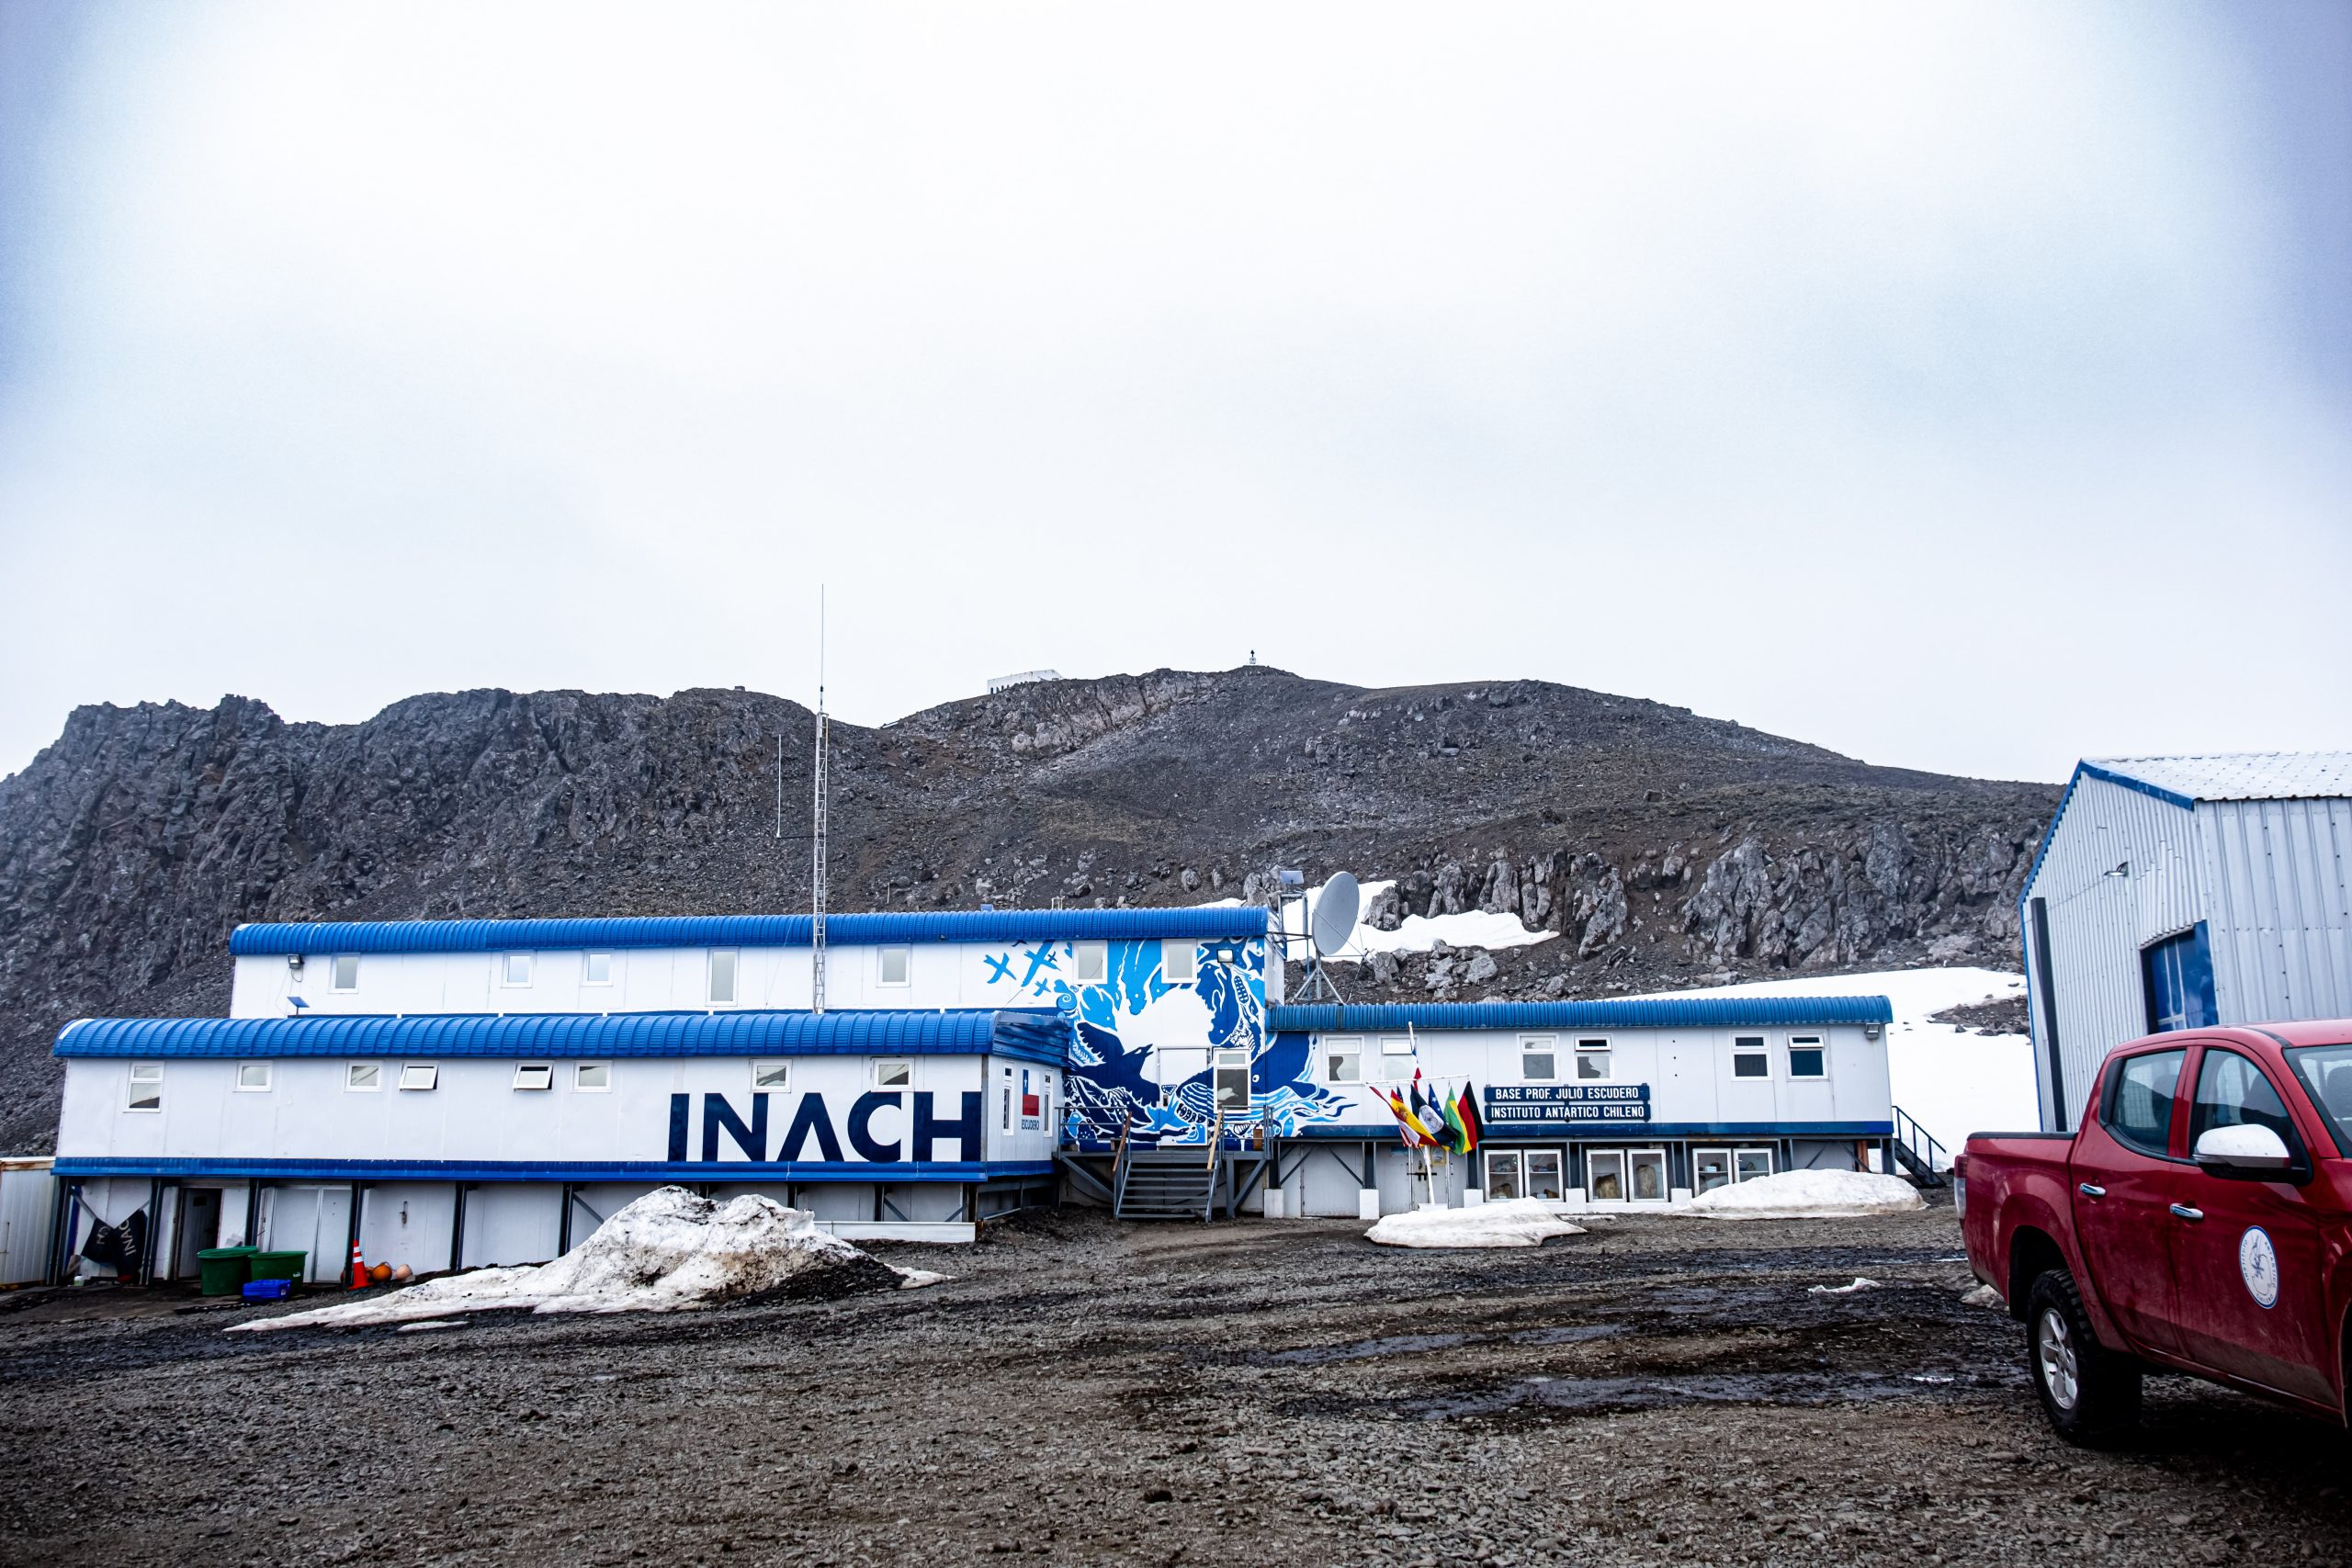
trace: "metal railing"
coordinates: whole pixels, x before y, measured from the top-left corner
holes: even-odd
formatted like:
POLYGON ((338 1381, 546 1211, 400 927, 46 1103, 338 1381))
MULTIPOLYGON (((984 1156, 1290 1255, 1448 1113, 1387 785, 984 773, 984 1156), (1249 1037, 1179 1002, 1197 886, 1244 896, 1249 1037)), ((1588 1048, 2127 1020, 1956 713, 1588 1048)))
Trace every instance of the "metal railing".
POLYGON ((1894 1130, 1893 1148, 1897 1161, 1925 1186, 1942 1186, 1951 1162, 1944 1147, 1900 1106, 1892 1107, 1894 1130))

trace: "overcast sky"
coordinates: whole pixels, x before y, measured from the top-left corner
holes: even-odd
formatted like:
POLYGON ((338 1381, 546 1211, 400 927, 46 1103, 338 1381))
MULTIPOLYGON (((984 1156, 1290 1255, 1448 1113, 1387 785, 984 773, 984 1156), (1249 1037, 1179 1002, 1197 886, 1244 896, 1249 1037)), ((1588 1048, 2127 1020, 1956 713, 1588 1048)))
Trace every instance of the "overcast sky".
POLYGON ((254 695, 291 718, 350 721, 424 689, 734 685, 811 696, 818 582, 830 583, 832 706, 867 724, 979 690, 989 674, 1046 665, 1073 675, 1264 661, 1363 685, 1532 677, 1661 699, 1892 764, 2054 780, 2082 753, 2352 745, 2352 5, 2311 3, 1598 6, 243 5, 70 6, 0 4, 0 773, 23 766, 80 702, 254 695))

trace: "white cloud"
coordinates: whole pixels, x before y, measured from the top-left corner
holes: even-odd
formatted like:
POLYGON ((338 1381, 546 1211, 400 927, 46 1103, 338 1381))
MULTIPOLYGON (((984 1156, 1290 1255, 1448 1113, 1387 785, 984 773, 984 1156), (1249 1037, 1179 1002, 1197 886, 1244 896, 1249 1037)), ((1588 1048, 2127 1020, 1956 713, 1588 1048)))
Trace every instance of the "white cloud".
POLYGON ((1889 762, 2053 778, 2081 751, 2337 741, 2352 685, 2330 629, 2352 555, 2343 389, 2312 379, 2277 280, 2291 257, 2247 129, 2249 91, 2198 10, 2021 6, 1565 8, 703 7, 684 12, 520 6, 209 9, 95 21, 30 210, 41 240, 13 296, 34 344, 0 405, 0 769, 22 764, 75 701, 249 692, 300 717, 353 718, 413 690, 474 684, 810 688, 814 582, 831 581, 837 706, 872 723, 1041 663, 1072 673, 1269 660, 1363 683, 1529 675, 1660 697, 1889 762), (2192 610, 2258 606, 2273 676, 2185 646, 2192 610), (1365 633, 1336 658, 1305 632, 1331 600, 1365 633))

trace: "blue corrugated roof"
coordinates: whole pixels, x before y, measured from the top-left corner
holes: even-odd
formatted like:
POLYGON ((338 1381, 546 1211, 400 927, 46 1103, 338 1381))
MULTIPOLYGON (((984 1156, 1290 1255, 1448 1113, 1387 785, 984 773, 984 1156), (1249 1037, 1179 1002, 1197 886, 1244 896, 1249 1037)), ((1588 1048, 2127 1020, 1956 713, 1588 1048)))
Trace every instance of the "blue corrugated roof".
MULTIPOLYGON (((553 949, 811 945, 812 917, 793 915, 277 923, 246 924, 232 931, 230 952, 237 955, 525 951, 553 949)), ((1265 935, 1268 914, 1258 907, 855 913, 828 916, 828 942, 834 944, 1193 938, 1241 940, 1265 935)))
POLYGON ((1045 1010, 968 1010, 932 1012, 891 1009, 824 1012, 751 1010, 711 1013, 345 1015, 258 1019, 98 1019, 76 1021, 61 1032, 52 1051, 59 1057, 218 1058, 342 1056, 606 1058, 820 1055, 996 1055, 1055 1065, 1066 1064, 1071 1026, 1057 1013, 1045 1010))
POLYGON ((1687 1028, 1766 1027, 1892 1022, 1891 1003, 1884 996, 1696 996, 1643 999, 1346 1006, 1275 1006, 1268 1009, 1268 1029, 1279 1032, 1332 1032, 1404 1029, 1464 1030, 1687 1028))

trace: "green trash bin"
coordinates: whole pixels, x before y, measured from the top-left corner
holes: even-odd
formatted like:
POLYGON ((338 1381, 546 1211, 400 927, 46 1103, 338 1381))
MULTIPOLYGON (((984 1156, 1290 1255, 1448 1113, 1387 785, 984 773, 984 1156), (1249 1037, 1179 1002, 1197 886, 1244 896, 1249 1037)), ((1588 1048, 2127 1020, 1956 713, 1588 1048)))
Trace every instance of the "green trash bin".
POLYGON ((254 1280, 278 1279, 300 1281, 303 1279, 307 1252, 301 1251, 256 1250, 250 1258, 250 1278, 254 1280))
POLYGON ((198 1255, 202 1294, 208 1296, 238 1294, 250 1276, 250 1260, 259 1249, 247 1247, 199 1250, 198 1255))

